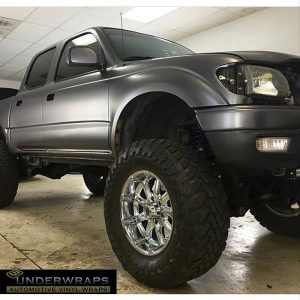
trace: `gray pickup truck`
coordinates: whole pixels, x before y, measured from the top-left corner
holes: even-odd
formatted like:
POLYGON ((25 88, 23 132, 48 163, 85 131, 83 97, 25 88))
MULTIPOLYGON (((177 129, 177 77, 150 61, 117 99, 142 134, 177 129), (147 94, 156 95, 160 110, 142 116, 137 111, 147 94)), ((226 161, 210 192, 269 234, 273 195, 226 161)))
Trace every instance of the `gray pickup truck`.
POLYGON ((300 238, 300 57, 274 52, 242 52, 197 54, 180 45, 157 37, 120 29, 96 27, 82 32, 49 47, 35 56, 29 66, 17 95, 0 101, 0 206, 5 207, 12 203, 17 192, 20 170, 31 176, 38 174, 57 179, 72 171, 81 172, 89 190, 96 195, 105 195, 105 218, 108 235, 113 249, 125 269, 138 280, 153 287, 168 288, 180 285, 206 272, 215 265, 225 247, 231 216, 242 216, 249 210, 261 224, 276 233, 300 238))

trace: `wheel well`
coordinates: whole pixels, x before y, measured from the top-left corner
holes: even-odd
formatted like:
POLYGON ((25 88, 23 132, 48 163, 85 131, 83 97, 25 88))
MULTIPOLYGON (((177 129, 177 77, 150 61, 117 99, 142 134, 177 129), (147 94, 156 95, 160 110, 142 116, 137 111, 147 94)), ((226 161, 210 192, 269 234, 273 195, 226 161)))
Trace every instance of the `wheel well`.
POLYGON ((136 140, 145 139, 156 139, 161 138, 188 143, 190 140, 190 132, 188 132, 187 127, 194 126, 198 127, 198 131, 200 129, 193 110, 183 100, 172 94, 160 92, 154 92, 141 95, 132 100, 124 109, 117 123, 115 139, 116 151, 117 152, 136 140))

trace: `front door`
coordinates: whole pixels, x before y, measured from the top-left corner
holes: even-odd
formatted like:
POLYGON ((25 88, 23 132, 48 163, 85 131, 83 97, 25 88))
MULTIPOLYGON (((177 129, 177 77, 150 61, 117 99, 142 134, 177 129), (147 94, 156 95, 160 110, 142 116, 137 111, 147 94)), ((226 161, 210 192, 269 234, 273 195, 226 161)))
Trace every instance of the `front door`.
POLYGON ((103 75, 97 68, 93 67, 72 66, 68 64, 68 50, 71 46, 82 45, 91 47, 96 51, 100 51, 100 46, 95 36, 91 33, 86 33, 67 42, 60 59, 55 77, 55 81, 46 99, 43 103, 44 141, 48 152, 61 153, 68 153, 68 155, 75 155, 79 152, 109 154, 108 132, 110 124, 108 114, 108 75, 103 75))

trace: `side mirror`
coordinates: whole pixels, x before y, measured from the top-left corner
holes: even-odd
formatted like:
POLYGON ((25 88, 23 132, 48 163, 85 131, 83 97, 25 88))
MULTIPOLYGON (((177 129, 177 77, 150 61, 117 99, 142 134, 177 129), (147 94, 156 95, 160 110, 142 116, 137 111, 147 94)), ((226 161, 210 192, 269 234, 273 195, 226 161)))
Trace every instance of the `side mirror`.
POLYGON ((105 61, 105 59, 103 54, 100 50, 100 53, 95 52, 93 49, 87 46, 71 46, 68 50, 68 64, 71 66, 93 67, 99 67, 99 69, 104 69, 105 61))

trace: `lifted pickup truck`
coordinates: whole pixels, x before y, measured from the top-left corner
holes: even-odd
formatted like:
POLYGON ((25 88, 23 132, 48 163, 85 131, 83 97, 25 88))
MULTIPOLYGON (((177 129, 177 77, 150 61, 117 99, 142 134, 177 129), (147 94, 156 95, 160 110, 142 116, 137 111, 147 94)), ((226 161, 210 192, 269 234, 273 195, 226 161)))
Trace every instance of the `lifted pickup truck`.
POLYGON ((231 216, 243 216, 249 209, 261 224, 276 233, 300 238, 300 57, 272 52, 246 52, 197 54, 178 44, 153 36, 111 28, 97 27, 81 32, 46 49, 35 56, 29 66, 17 95, 0 102, 0 206, 4 207, 12 203, 17 192, 19 168, 26 169, 29 175, 41 174, 57 180, 71 171, 81 171, 86 184, 92 193, 105 196, 105 217, 108 234, 113 249, 125 269, 137 279, 153 287, 168 288, 176 286, 203 274, 215 265, 225 247, 231 216))

